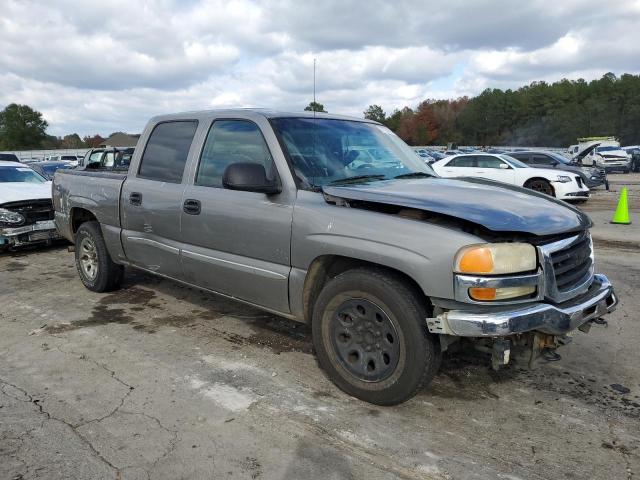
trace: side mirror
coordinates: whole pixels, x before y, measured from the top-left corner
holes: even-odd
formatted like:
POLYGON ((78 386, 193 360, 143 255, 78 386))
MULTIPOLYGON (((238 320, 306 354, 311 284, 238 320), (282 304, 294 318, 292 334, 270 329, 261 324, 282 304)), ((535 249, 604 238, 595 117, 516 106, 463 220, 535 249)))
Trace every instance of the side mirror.
POLYGON ((504 163, 500 163, 499 168, 502 169, 508 169, 510 168, 509 165, 508 165, 504 163))
POLYGON ((254 163, 235 163, 226 167, 224 171, 222 181, 224 188, 235 190, 272 194, 280 193, 282 189, 276 182, 268 179, 263 165, 254 163))

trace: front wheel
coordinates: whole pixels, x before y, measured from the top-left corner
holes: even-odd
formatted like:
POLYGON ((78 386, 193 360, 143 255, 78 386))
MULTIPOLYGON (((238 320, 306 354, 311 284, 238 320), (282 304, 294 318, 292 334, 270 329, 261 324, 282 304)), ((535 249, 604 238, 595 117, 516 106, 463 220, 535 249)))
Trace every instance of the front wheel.
POLYGON ((550 182, 544 179, 533 179, 528 181, 525 185, 525 187, 538 192, 546 194, 546 195, 555 196, 554 190, 550 182))
POLYGON ((104 292, 113 290, 118 288, 121 282, 123 275, 123 266, 115 263, 111 258, 107 250, 105 242, 98 222, 91 221, 84 223, 79 227, 75 237, 75 255, 76 265, 81 281, 87 289, 97 292, 104 292))
POLYGON ((398 275, 375 268, 362 268, 345 272, 330 280, 318 296, 313 313, 312 327, 313 341, 319 363, 333 382, 343 391, 362 400, 379 405, 394 405, 409 399, 432 380, 440 364, 441 354, 437 337, 428 332, 426 324, 428 313, 423 294, 398 275))

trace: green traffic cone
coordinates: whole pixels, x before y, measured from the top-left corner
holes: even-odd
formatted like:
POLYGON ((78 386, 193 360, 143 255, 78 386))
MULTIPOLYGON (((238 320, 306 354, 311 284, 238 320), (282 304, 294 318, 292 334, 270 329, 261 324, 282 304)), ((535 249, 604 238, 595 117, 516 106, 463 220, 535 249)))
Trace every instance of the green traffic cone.
POLYGON ((632 224, 629 215, 628 204, 627 187, 622 187, 621 193, 618 204, 611 223, 616 224, 622 224, 627 225, 632 224))

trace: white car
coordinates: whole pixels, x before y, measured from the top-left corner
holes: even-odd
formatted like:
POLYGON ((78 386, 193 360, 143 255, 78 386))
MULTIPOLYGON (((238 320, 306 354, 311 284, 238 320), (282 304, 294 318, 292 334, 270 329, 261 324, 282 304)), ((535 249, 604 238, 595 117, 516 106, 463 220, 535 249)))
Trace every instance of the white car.
POLYGON ((533 168, 516 159, 504 154, 483 154, 461 154, 448 157, 432 164, 432 168, 442 177, 448 178, 455 177, 475 177, 502 182, 531 189, 564 200, 586 200, 589 196, 589 190, 578 174, 555 169, 533 168))
POLYGON ((54 211, 52 201, 52 182, 48 181, 26 165, 16 162, 0 162, 0 250, 15 246, 19 246, 32 243, 48 242, 59 237, 54 223, 54 211))

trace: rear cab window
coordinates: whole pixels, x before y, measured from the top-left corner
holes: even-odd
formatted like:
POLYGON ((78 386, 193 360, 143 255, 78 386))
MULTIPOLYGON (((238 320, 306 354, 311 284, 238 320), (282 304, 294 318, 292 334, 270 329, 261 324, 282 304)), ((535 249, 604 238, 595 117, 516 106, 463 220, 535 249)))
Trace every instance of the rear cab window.
POLYGON ((181 183, 188 155, 198 124, 197 120, 178 120, 159 123, 154 128, 146 144, 141 160, 137 176, 141 178, 171 183, 181 183))

